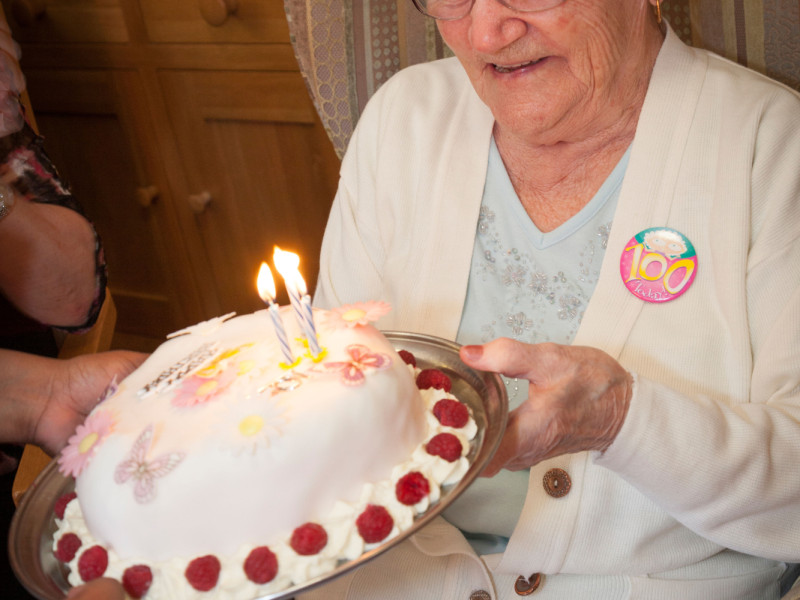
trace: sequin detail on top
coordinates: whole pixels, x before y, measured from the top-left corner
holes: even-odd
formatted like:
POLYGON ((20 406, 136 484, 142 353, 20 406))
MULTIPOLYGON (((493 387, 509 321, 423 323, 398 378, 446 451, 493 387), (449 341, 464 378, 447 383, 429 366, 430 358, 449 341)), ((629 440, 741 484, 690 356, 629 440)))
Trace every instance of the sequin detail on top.
MULTIPOLYGON (((519 201, 495 145, 492 141, 486 184, 477 226, 467 296, 457 339, 461 343, 485 343, 502 336, 528 343, 553 342, 567 344, 574 339, 598 279, 608 240, 621 184, 627 164, 627 153, 594 197, 583 209, 554 231, 543 233, 533 224, 519 201)), ((513 408, 527 396, 527 389, 516 380, 505 380, 513 408)))
MULTIPOLYGON (((513 237, 509 238, 497 223, 494 212, 484 205, 481 213, 469 287, 485 298, 492 297, 492 312, 485 311, 478 342, 485 343, 499 337, 507 337, 529 343, 553 342, 568 343, 575 337, 587 305, 598 279, 610 228, 610 222, 595 225, 587 235, 581 230, 576 236, 547 249, 523 248, 508 245, 514 242, 513 237), (577 236, 583 238, 574 253, 560 250, 565 243, 576 247, 577 236)), ((468 296, 467 305, 472 301, 468 296)))

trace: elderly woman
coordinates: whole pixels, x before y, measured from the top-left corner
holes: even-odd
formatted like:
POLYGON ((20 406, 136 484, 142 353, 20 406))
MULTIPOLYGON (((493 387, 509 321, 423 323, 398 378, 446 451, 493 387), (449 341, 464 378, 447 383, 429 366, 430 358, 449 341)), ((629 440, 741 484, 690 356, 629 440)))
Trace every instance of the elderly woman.
POLYGON ((456 57, 405 69, 380 88, 363 113, 342 165, 341 180, 324 241, 316 303, 327 307, 371 298, 391 301, 395 310, 379 325, 459 340, 466 363, 505 375, 512 409, 502 445, 485 475, 436 522, 371 563, 315 592, 324 598, 507 599, 530 593, 539 598, 720 600, 777 598, 786 563, 800 561, 800 205, 800 97, 790 90, 715 55, 683 45, 662 20, 656 0, 417 0, 415 6, 433 19, 456 57))

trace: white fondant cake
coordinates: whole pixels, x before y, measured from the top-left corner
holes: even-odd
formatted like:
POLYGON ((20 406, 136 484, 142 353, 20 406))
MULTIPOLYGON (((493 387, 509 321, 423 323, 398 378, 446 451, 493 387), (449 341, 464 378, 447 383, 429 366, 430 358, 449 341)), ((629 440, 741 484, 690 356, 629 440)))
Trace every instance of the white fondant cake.
POLYGON ((367 320, 389 308, 381 303, 368 303, 313 313, 322 354, 312 359, 291 311, 280 312, 294 363, 282 351, 268 310, 240 317, 221 317, 189 328, 160 346, 137 371, 112 388, 75 433, 59 459, 62 472, 76 477, 77 502, 64 498, 56 508, 58 530, 54 536, 54 555, 69 566, 73 586, 101 575, 121 579, 130 596, 158 600, 193 598, 248 599, 282 590, 333 570, 341 560, 350 560, 412 525, 414 517, 438 499, 440 485, 459 480, 469 467, 465 456, 477 427, 465 408, 443 389, 417 389, 414 370, 367 320), (444 397, 451 406, 439 405, 434 417, 433 406, 444 397))

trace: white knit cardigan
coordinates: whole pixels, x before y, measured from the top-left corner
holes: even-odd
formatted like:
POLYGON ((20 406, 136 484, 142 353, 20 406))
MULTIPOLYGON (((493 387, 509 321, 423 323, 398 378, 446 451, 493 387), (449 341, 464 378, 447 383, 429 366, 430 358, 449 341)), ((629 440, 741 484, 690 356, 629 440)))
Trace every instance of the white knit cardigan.
MULTIPOLYGON (((800 562, 800 99, 794 91, 706 51, 688 48, 669 30, 653 73, 635 137, 599 281, 573 343, 603 348, 636 376, 635 391, 626 421, 615 442, 604 454, 582 453, 560 457, 532 467, 526 504, 504 556, 487 557, 495 582, 464 575, 480 563, 446 526, 416 537, 415 549, 450 557, 449 570, 460 551, 460 583, 443 571, 441 580, 453 583, 426 596, 420 564, 396 556, 392 567, 416 569, 396 582, 397 597, 467 598, 469 588, 482 587, 503 597, 517 573, 617 575, 625 598, 777 598, 774 581, 782 570, 781 560, 800 562), (693 286, 680 298, 660 305, 643 302, 626 290, 619 273, 619 258, 632 235, 652 226, 667 226, 686 234, 696 249, 699 265, 693 286), (541 484, 543 473, 554 466, 568 470, 573 484, 568 496, 549 498, 541 484), (683 586, 681 579, 706 579, 683 586)), ((454 58, 407 68, 387 82, 366 106, 343 163, 340 184, 324 239, 316 303, 327 307, 370 299, 390 301, 394 310, 379 324, 382 328, 417 331, 454 339, 460 322, 485 175, 493 120, 454 58)), ((367 597, 390 598, 395 586, 383 578, 381 593, 367 597)), ((368 589, 369 568, 348 589, 368 589)))

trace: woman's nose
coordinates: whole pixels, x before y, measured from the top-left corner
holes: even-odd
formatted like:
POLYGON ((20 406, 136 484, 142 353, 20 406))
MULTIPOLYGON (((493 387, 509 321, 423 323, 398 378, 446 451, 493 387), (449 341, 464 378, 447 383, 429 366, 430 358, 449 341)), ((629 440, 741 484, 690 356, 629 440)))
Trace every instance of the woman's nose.
POLYGON ((471 20, 469 32, 471 44, 474 50, 483 53, 491 53, 499 51, 525 35, 528 25, 521 17, 520 13, 505 6, 497 0, 475 0, 470 13, 466 18, 471 20))

